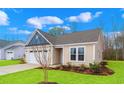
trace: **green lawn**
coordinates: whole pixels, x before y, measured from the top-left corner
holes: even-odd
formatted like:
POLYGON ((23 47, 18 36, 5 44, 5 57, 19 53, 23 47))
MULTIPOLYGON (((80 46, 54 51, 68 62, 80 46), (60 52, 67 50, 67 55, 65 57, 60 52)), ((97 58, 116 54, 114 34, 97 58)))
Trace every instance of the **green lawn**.
MULTIPOLYGON (((124 85, 124 60, 123 62, 121 61, 116 62, 114 61, 110 61, 108 67, 114 70, 115 72, 116 73, 110 76, 102 76, 90 75, 82 74, 71 72, 55 70, 49 70, 49 81, 56 82, 62 84, 121 84, 123 83, 124 85)), ((0 76, 0 83, 4 84, 6 83, 13 84, 17 83, 15 84, 32 84, 37 83, 43 80, 43 73, 38 69, 31 69, 33 70, 22 71, 24 72, 19 72, 12 74, 11 74, 0 76)))
POLYGON ((22 62, 19 60, 0 60, 0 66, 5 66, 9 65, 20 64, 22 62))

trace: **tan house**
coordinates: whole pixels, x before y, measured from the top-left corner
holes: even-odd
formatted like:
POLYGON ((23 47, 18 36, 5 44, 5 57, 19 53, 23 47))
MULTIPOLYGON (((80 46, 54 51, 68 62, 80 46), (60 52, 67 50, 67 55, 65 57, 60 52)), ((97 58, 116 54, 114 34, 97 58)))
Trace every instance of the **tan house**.
POLYGON ((26 58, 27 63, 38 64, 38 63, 35 58, 32 48, 34 46, 41 46, 46 45, 51 46, 51 60, 50 65, 60 64, 65 65, 69 62, 75 65, 83 64, 88 65, 90 64, 88 63, 98 62, 102 61, 102 54, 104 47, 104 41, 102 31, 101 33, 100 29, 90 30, 77 32, 71 33, 64 35, 60 35, 62 36, 55 37, 45 32, 41 31, 38 29, 36 29, 32 34, 28 41, 27 40, 25 52, 26 58))

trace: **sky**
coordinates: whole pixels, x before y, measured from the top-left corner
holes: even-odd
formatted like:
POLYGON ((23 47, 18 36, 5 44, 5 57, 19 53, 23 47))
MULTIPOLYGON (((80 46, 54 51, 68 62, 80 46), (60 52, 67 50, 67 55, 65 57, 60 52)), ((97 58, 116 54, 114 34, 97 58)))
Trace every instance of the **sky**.
POLYGON ((124 9, 116 8, 1 8, 0 11, 0 39, 14 40, 19 39, 17 40, 22 40, 26 41, 33 31, 37 28, 38 28, 46 32, 48 32, 48 30, 54 27, 59 27, 65 29, 65 32, 71 32, 71 27, 74 22, 76 25, 76 31, 82 31, 91 29, 102 28, 105 33, 108 32, 112 32, 113 30, 113 29, 117 31, 118 32, 122 31, 124 26, 124 9))

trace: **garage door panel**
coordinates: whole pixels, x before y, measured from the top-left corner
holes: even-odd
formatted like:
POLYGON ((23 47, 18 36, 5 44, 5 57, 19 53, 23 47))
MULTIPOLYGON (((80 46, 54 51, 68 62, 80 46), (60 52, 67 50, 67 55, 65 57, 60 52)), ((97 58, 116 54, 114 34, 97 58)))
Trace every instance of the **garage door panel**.
POLYGON ((14 52, 12 51, 7 51, 6 54, 6 59, 9 60, 14 59, 14 52))
POLYGON ((37 58, 35 57, 40 55, 41 58, 39 58, 43 61, 41 62, 45 62, 46 59, 47 61, 48 56, 47 49, 46 51, 42 52, 44 51, 39 51, 38 53, 31 51, 29 53, 28 52, 26 56, 28 56, 26 58, 28 63, 35 64, 39 64, 36 59, 37 58), (35 53, 36 53, 36 54, 35 55, 35 53), (45 59, 44 60, 44 58, 45 58, 45 59))
POLYGON ((34 53, 30 53, 29 56, 29 62, 33 64, 38 64, 38 63, 34 55, 34 53))

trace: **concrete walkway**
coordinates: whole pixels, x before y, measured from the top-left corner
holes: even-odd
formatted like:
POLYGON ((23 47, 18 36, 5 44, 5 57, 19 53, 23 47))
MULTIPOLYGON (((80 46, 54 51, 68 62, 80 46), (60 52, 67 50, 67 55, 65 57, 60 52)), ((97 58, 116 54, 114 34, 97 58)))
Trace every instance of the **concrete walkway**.
POLYGON ((27 70, 35 68, 40 67, 40 65, 30 64, 17 64, 19 65, 15 65, 5 66, 1 66, 0 69, 0 75, 4 75, 16 72, 27 70))

